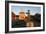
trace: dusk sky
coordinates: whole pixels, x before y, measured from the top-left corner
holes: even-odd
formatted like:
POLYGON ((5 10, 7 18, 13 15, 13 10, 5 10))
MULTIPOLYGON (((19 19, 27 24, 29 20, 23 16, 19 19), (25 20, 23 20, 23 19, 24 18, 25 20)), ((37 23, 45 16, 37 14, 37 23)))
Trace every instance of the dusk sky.
POLYGON ((28 12, 26 11, 30 10, 30 13, 32 13, 32 15, 36 14, 37 13, 41 13, 41 7, 37 7, 31 6, 11 6, 11 11, 16 13, 17 16, 21 10, 22 8, 24 12, 28 12))

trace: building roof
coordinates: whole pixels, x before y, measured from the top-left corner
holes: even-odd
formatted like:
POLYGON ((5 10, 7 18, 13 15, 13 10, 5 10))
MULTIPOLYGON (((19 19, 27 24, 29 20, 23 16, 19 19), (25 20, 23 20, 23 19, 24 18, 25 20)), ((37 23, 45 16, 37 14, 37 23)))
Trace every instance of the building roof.
POLYGON ((15 17, 16 16, 12 11, 12 16, 15 17))
POLYGON ((19 14, 26 14, 23 12, 19 12, 19 14))
POLYGON ((19 15, 16 15, 16 17, 19 17, 19 15))

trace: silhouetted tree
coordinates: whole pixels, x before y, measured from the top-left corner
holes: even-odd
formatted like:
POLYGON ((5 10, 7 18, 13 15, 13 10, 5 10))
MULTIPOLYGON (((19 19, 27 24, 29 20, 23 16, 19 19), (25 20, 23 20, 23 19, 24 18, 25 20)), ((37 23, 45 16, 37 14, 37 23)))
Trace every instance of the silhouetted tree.
POLYGON ((34 27, 39 27, 41 24, 41 15, 37 13, 34 15, 30 16, 30 20, 31 20, 31 18, 34 23, 34 27))

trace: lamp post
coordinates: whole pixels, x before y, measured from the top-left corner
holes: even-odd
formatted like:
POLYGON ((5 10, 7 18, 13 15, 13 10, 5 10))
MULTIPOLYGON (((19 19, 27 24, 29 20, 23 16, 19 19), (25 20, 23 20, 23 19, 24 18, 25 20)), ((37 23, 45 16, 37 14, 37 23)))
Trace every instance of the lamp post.
POLYGON ((27 13, 26 13, 28 16, 29 22, 30 20, 30 11, 29 9, 27 13))

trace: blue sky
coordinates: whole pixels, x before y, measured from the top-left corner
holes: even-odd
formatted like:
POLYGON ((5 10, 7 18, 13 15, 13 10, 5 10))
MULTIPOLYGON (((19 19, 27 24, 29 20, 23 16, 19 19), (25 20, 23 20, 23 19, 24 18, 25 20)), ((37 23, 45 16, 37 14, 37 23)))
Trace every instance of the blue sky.
POLYGON ((23 7, 24 12, 28 12, 26 11, 30 10, 30 13, 34 14, 39 13, 41 13, 41 7, 37 7, 31 6, 11 6, 11 11, 16 12, 14 13, 19 14, 20 11, 23 7))

